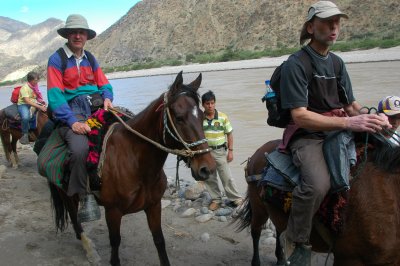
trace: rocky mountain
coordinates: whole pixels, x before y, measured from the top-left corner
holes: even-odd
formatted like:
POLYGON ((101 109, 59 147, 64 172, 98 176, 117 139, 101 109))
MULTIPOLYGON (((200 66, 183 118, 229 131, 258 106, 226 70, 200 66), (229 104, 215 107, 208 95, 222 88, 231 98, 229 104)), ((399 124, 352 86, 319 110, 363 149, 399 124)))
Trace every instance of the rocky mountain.
MULTIPOLYGON (((103 66, 121 66, 139 62, 163 59, 182 59, 200 53, 213 53, 227 49, 249 50, 253 51, 298 46, 299 33, 306 16, 308 7, 317 0, 282 0, 278 1, 268 0, 143 0, 134 6, 117 22, 93 40, 89 41, 86 48, 94 54, 103 66)), ((0 16, 0 80, 4 80, 5 76, 13 71, 41 65, 42 71, 49 55, 64 43, 63 39, 57 35, 56 29, 62 26, 63 22, 55 19, 49 19, 42 23, 32 26, 0 16)), ((344 41, 353 39, 372 38, 385 38, 389 39, 400 38, 400 20, 397 16, 400 12, 400 0, 338 0, 335 1, 342 10, 349 15, 350 20, 343 20, 340 40, 344 41)))
MULTIPOLYGON (((292 47, 298 45, 299 33, 306 16, 308 8, 315 0, 283 0, 277 1, 267 0, 144 0, 133 7, 124 17, 90 43, 91 49, 98 58, 104 65, 113 66, 127 65, 136 61, 145 61, 151 59, 181 58, 198 53, 213 52, 228 48, 244 50, 262 50, 287 46, 292 47)), ((396 0, 339 0, 335 1, 342 10, 349 15, 350 20, 344 20, 340 40, 347 40, 357 38, 373 37, 386 38, 400 37, 400 21, 398 17, 400 10, 400 1, 396 0)))
POLYGON ((11 80, 21 78, 29 71, 47 63, 47 60, 51 53, 52 53, 66 41, 57 34, 56 29, 62 26, 64 22, 58 19, 50 18, 41 23, 32 26, 27 24, 4 17, 0 17, 0 80, 11 80))

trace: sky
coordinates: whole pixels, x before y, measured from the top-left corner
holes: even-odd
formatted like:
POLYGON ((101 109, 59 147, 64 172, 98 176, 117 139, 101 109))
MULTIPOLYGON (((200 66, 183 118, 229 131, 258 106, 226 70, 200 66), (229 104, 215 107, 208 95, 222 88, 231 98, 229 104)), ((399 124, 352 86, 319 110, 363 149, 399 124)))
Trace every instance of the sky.
POLYGON ((82 14, 88 21, 89 27, 94 30, 99 34, 105 30, 117 21, 129 11, 136 3, 142 0, 65 0, 61 1, 57 0, 1 0, 0 16, 6 17, 26 23, 30 25, 34 25, 42 22, 52 17, 59 19, 65 22, 69 14, 82 14))

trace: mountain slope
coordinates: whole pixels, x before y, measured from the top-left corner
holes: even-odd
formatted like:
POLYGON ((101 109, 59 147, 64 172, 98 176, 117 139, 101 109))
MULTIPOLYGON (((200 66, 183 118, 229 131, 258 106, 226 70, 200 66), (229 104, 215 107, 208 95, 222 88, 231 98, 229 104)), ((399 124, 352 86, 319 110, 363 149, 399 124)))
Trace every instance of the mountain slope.
MULTIPOLYGON (((89 47, 103 64, 109 66, 118 66, 151 59, 182 58, 190 54, 210 52, 215 52, 229 47, 234 49, 247 50, 261 50, 287 46, 292 47, 298 45, 299 33, 306 16, 307 8, 316 1, 304 0, 282 0, 278 2, 270 0, 144 0, 129 10, 127 14, 105 32, 89 43, 89 47)), ((348 40, 354 38, 372 37, 387 38, 399 37, 400 23, 398 16, 400 9, 400 1, 394 0, 377 1, 373 0, 341 0, 335 1, 343 11, 350 16, 350 20, 344 20, 340 40, 348 40)))

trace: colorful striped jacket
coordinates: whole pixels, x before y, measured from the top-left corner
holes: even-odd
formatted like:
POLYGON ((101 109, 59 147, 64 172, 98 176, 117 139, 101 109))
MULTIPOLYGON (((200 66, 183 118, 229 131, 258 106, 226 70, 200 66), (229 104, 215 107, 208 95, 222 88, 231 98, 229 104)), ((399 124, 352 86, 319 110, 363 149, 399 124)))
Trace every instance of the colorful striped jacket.
POLYGON ((60 56, 57 52, 51 55, 48 61, 47 74, 47 92, 49 107, 52 111, 56 119, 61 121, 67 124, 71 127, 73 123, 77 122, 78 120, 74 115, 68 103, 70 101, 77 96, 91 94, 98 92, 102 95, 103 99, 107 98, 113 101, 113 92, 112 87, 98 64, 97 60, 94 60, 93 70, 86 55, 83 56, 78 70, 75 58, 69 48, 64 44, 64 49, 68 57, 66 68, 63 74, 62 65, 62 60, 60 56))

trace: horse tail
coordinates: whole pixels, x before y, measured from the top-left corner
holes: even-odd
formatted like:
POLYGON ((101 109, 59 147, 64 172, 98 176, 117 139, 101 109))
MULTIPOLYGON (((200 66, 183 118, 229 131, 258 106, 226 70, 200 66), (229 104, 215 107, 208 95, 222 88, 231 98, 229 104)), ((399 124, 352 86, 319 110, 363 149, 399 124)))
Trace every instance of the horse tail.
POLYGON ((57 230, 63 231, 67 228, 68 224, 68 217, 67 208, 60 193, 61 193, 57 186, 49 182, 48 182, 51 194, 52 204, 53 213, 55 214, 55 223, 57 230))
POLYGON ((249 191, 246 196, 242 205, 238 211, 232 222, 232 224, 237 224, 235 232, 239 232, 243 230, 251 225, 252 215, 252 210, 249 197, 249 191))

